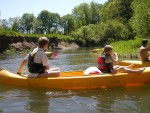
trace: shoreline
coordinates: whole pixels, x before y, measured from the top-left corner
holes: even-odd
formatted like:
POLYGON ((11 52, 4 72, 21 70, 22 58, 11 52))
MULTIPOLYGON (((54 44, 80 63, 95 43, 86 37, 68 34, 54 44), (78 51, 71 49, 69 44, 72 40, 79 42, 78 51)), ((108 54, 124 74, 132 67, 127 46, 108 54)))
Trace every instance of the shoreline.
MULTIPOLYGON (((10 44, 10 48, 8 49, 15 49, 17 51, 22 51, 27 49, 28 50, 29 50, 36 47, 37 43, 36 45, 36 42, 30 42, 24 41, 22 42, 18 42, 10 44)), ((50 49, 54 50, 53 49, 55 50, 60 49, 75 49, 80 47, 75 43, 73 42, 71 43, 61 42, 57 44, 57 45, 56 47, 56 43, 51 43, 55 45, 53 47, 52 49, 50 44, 50 49)))
MULTIPOLYGON (((38 38, 36 37, 31 37, 17 36, 1 35, 0 36, 0 53, 2 53, 6 51, 6 50, 10 50, 13 49, 17 51, 22 51, 27 49, 29 50, 35 47, 36 47, 38 38)), ((62 39, 60 39, 57 37, 48 37, 50 41, 50 47, 53 43, 53 49, 70 49, 79 48, 78 44, 75 43, 75 41, 71 40, 68 39, 67 41, 62 39)))

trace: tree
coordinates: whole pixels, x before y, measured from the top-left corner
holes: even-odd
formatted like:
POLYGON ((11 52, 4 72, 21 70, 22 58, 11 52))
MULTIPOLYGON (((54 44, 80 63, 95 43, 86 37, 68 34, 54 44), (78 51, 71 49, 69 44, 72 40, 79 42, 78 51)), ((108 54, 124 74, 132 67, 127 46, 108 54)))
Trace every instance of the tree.
POLYGON ((91 20, 90 18, 90 24, 98 24, 100 21, 100 12, 102 8, 102 5, 92 1, 90 4, 90 16, 91 20))
POLYGON ((20 22, 19 24, 20 18, 21 17, 18 17, 14 18, 9 18, 9 21, 11 25, 11 30, 18 32, 19 32, 20 28, 20 22))
POLYGON ((23 15, 20 20, 20 27, 21 31, 25 33, 29 33, 33 32, 33 25, 35 18, 36 17, 32 14, 27 13, 23 14, 23 15))
POLYGON ((2 25, 1 29, 2 28, 5 30, 9 30, 10 29, 10 25, 8 20, 4 19, 1 20, 1 27, 2 25))
POLYGON ((42 10, 44 11, 41 11, 37 18, 40 24, 42 32, 45 33, 43 32, 47 32, 48 28, 49 16, 49 12, 46 10, 42 10))
POLYGON ((74 30, 74 21, 72 15, 68 14, 64 16, 61 18, 61 26, 63 27, 64 35, 69 35, 71 32, 72 31, 74 30))
POLYGON ((38 16, 37 18, 40 24, 42 31, 43 29, 43 34, 45 32, 46 33, 50 33, 51 29, 54 28, 56 29, 57 28, 59 23, 60 23, 60 15, 57 13, 51 13, 46 10, 45 10, 41 11, 41 12, 38 16))
POLYGON ((53 33, 57 33, 58 32, 58 28, 60 25, 60 15, 57 13, 50 13, 50 20, 48 26, 49 24, 49 31, 48 32, 50 33, 52 29, 53 33))
POLYGON ((132 4, 132 8, 134 13, 133 12, 133 17, 131 18, 130 23, 135 32, 137 36, 146 37, 150 37, 150 1, 148 0, 134 0, 132 4))
POLYGON ((90 24, 90 17, 89 8, 90 8, 88 3, 83 3, 73 9, 72 13, 73 17, 73 18, 75 21, 75 25, 76 29, 81 27, 82 26, 90 24))
POLYGON ((34 31, 34 33, 41 34, 43 33, 43 30, 41 25, 40 24, 39 20, 37 19, 36 18, 33 25, 34 31))
MULTIPOLYGON (((125 25, 121 22, 117 20, 109 20, 111 21, 107 21, 107 23, 102 24, 104 26, 101 28, 99 29, 101 29, 102 33, 103 34, 98 34, 102 36, 102 40, 106 41, 104 42, 113 41, 123 40, 130 39, 131 37, 131 33, 126 25, 125 25)), ((100 27, 101 27, 101 24, 100 23, 100 27)))
POLYGON ((102 19, 105 23, 105 21, 115 19, 115 20, 118 19, 118 20, 123 22, 125 23, 129 22, 128 21, 132 16, 133 12, 130 6, 131 6, 131 4, 133 0, 109 0, 109 1, 105 3, 101 12, 102 19))

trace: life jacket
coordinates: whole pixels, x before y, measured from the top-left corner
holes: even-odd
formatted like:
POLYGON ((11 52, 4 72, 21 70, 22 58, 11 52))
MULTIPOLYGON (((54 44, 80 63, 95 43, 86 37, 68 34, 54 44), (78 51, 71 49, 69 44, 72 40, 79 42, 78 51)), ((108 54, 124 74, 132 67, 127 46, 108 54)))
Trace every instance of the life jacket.
POLYGON ((111 73, 111 72, 113 69, 113 63, 105 63, 105 56, 103 55, 104 56, 99 56, 97 61, 98 65, 98 69, 102 71, 102 72, 111 73))
POLYGON ((44 73, 45 69, 45 65, 44 67, 43 64, 37 63, 34 62, 34 58, 37 52, 41 50, 38 50, 32 54, 32 51, 29 55, 28 64, 28 71, 31 73, 40 73, 38 74, 44 73))
POLYGON ((99 56, 97 61, 98 65, 98 68, 101 70, 106 70, 105 63, 105 57, 103 57, 99 56))

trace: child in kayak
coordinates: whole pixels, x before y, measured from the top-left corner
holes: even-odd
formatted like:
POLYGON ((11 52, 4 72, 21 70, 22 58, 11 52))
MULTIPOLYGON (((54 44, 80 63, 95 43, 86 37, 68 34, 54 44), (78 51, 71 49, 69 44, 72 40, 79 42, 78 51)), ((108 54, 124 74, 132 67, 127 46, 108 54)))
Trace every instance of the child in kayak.
POLYGON ((138 73, 138 74, 144 71, 145 69, 146 68, 141 68, 137 70, 133 70, 129 69, 135 64, 132 64, 128 66, 118 66, 120 65, 113 66, 113 65, 118 63, 118 57, 117 53, 113 53, 113 47, 109 45, 106 45, 104 48, 104 50, 101 56, 99 57, 98 58, 98 62, 97 60, 98 64, 98 67, 102 72, 107 73, 114 73, 112 74, 124 72, 131 73, 138 73))
POLYGON ((51 69, 49 65, 47 56, 44 51, 45 50, 49 49, 48 48, 49 40, 47 37, 40 37, 38 40, 38 47, 34 49, 26 56, 19 68, 17 72, 17 74, 21 74, 21 72, 26 63, 28 63, 28 70, 30 73, 28 77, 52 77, 59 76, 60 74, 60 69, 58 68, 51 69))

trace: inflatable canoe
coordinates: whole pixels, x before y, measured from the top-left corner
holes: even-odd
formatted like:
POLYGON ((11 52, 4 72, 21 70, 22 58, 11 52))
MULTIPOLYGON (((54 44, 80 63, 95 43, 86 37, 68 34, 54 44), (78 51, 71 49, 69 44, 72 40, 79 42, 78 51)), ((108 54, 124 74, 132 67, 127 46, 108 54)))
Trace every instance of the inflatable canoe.
POLYGON ((131 64, 134 63, 134 64, 133 68, 137 68, 146 67, 150 67, 150 62, 143 62, 136 60, 122 60, 124 61, 119 61, 119 64, 118 65, 126 66, 131 64))
POLYGON ((28 78, 15 74, 12 73, 6 70, 1 70, 0 73, 0 84, 4 84, 20 86, 31 87, 51 88, 54 89, 84 89, 101 88, 120 87, 130 86, 137 85, 146 84, 150 83, 150 67, 148 67, 140 74, 133 74, 135 73, 129 74, 125 73, 115 74, 105 74, 95 75, 97 74, 85 75, 82 71, 72 72, 63 72, 62 71, 61 76, 57 77, 43 78, 28 78))

